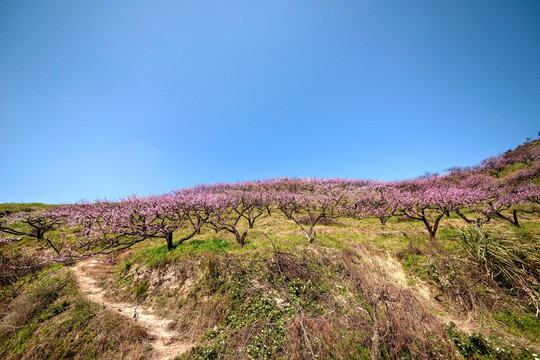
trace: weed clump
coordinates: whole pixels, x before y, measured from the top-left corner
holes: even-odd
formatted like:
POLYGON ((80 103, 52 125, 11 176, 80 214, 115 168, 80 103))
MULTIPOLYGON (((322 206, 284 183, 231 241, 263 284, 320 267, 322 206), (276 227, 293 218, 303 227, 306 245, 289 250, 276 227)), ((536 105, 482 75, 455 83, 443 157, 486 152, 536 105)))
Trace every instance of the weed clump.
POLYGON ((515 232, 492 229, 488 230, 481 227, 472 226, 462 229, 460 237, 469 256, 474 259, 487 275, 498 282, 511 295, 518 295, 525 296, 529 299, 529 303, 534 309, 536 316, 540 316, 540 239, 539 235, 527 236, 520 236, 515 232))

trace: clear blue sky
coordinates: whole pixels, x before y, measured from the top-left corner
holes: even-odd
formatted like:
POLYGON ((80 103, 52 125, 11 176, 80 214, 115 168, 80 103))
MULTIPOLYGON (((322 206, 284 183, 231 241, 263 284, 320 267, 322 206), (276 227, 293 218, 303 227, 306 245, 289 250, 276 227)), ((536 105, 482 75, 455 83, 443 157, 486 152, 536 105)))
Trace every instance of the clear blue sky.
POLYGON ((540 132, 540 2, 536 0, 390 1, 330 0, 154 1, 54 1, 0 0, 0 202, 69 202, 164 192, 201 183, 227 182, 274 177, 339 177, 389 180, 414 177, 425 172, 439 172, 453 165, 470 166, 519 144, 540 132))

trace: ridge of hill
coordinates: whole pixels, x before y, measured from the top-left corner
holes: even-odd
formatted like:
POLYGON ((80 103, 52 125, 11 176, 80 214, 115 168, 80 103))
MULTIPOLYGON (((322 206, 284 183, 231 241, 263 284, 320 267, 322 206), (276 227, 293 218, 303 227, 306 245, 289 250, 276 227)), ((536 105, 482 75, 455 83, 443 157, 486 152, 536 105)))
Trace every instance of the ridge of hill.
MULTIPOLYGON (((313 241, 308 243, 299 225, 309 228, 311 214, 302 211, 294 222, 285 213, 270 210, 260 215, 245 244, 239 244, 234 233, 204 226, 190 239, 171 249, 159 238, 144 239, 124 250, 78 262, 73 258, 61 263, 39 260, 50 245, 77 232, 77 228, 52 230, 39 240, 26 235, 13 235, 17 240, 0 244, 0 359, 74 358, 131 359, 176 358, 181 359, 525 359, 535 360, 540 352, 540 323, 535 305, 540 295, 540 218, 533 201, 499 209, 503 217, 519 210, 519 224, 492 215, 485 223, 466 223, 457 213, 447 212, 441 218, 436 242, 430 241, 424 223, 395 213, 383 222, 375 216, 358 217, 344 216, 323 217, 316 225, 313 241), (133 317, 130 308, 165 324, 158 330, 147 322, 133 317)), ((454 168, 441 177, 453 182, 486 174, 497 181, 538 186, 539 140, 534 140, 470 168, 454 168)), ((469 208, 461 215, 478 219, 483 209, 469 208)), ((175 232, 172 239, 176 242, 184 236, 184 232, 175 232)), ((18 210, 17 205, 10 204, 4 208, 12 213, 18 210)), ((24 225, 16 223, 15 230, 23 233, 24 225)))

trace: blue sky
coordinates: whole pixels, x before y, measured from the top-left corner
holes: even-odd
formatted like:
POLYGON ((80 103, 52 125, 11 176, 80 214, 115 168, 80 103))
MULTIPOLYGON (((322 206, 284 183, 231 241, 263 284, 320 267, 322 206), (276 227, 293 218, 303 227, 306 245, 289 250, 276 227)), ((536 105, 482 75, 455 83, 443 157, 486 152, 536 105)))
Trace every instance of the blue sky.
POLYGON ((227 182, 285 176, 365 178, 388 180, 410 178, 428 172, 439 172, 453 165, 467 166, 514 147, 540 132, 540 1, 362 1, 358 0, 188 1, 54 1, 0 0, 0 202, 38 202, 57 203, 165 192, 202 183, 227 182))

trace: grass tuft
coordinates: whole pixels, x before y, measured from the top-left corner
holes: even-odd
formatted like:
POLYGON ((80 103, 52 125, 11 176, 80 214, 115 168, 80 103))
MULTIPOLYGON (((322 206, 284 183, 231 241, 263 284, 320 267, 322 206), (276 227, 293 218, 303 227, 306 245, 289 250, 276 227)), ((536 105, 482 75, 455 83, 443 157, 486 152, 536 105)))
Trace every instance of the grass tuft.
POLYGON ((536 316, 540 315, 540 236, 534 235, 520 236, 519 232, 503 231, 496 229, 485 229, 481 227, 471 226, 461 230, 460 237, 467 252, 491 278, 497 281, 505 288, 509 294, 516 294, 521 293, 527 296, 531 306, 536 310, 536 316))

